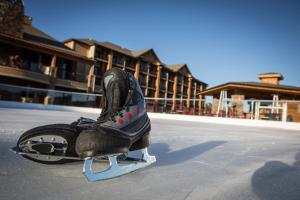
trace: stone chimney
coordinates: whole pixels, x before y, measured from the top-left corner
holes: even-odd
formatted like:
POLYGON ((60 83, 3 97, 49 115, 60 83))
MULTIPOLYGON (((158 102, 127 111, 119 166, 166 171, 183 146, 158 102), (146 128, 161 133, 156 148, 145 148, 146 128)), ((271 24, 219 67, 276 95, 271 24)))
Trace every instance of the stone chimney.
POLYGON ((9 34, 16 37, 22 37, 23 33, 22 32, 22 26, 24 22, 24 8, 23 1, 21 0, 0 0, 0 32, 7 34, 9 34))
POLYGON ((264 73, 262 74, 258 74, 258 78, 262 81, 260 82, 264 83, 278 85, 279 85, 280 81, 284 79, 283 75, 279 73, 264 73))
POLYGON ((23 23, 27 25, 32 25, 32 17, 28 16, 24 16, 24 19, 23 23))

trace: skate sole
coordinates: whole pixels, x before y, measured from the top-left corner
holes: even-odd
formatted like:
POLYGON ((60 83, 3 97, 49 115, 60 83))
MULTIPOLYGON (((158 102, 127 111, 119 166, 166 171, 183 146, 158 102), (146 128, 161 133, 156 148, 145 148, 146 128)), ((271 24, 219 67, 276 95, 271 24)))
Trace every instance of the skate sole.
POLYGON ((133 151, 143 149, 149 146, 150 144, 150 134, 149 132, 147 133, 142 137, 138 140, 132 144, 129 150, 129 151, 133 151))

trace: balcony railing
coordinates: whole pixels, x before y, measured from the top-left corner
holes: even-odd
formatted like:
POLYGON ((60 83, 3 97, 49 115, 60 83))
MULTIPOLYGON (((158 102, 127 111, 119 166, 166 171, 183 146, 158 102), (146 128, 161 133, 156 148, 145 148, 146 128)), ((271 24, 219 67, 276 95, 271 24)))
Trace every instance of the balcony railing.
POLYGON ((74 81, 81 82, 83 83, 87 81, 87 75, 82 73, 71 72, 62 70, 58 70, 57 78, 59 78, 65 80, 69 80, 74 81))
POLYGON ((26 103, 31 103, 59 105, 71 106, 88 107, 99 108, 101 100, 102 95, 96 94, 92 94, 73 92, 54 90, 27 87, 12 85, 4 84, 0 84, 0 100, 8 101, 12 101, 26 103))

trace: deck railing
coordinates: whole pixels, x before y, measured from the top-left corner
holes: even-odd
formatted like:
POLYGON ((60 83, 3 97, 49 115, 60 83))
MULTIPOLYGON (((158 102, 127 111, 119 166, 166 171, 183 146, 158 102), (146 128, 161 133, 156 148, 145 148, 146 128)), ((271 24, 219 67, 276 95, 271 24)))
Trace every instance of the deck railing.
MULTIPOLYGON (((280 100, 274 104, 274 101, 270 100, 254 100, 256 99, 235 101, 231 99, 224 99, 221 105, 217 99, 202 99, 202 100, 189 98, 189 100, 185 97, 173 99, 172 94, 168 94, 169 99, 162 96, 159 98, 145 97, 147 110, 151 112, 169 113, 215 117, 234 118, 258 120, 268 120, 288 122, 300 122, 300 101, 280 100)), ((102 94, 83 93, 36 88, 13 85, 5 84, 0 83, 0 100, 28 103, 34 103, 58 105, 73 106, 85 107, 102 108, 102 94)))

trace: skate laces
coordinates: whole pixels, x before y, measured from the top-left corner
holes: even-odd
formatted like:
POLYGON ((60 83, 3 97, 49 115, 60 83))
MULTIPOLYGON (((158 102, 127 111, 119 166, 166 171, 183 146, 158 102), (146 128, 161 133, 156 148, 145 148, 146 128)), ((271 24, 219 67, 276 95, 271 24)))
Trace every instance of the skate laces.
POLYGON ((103 111, 100 115, 97 120, 98 123, 97 124, 105 123, 108 120, 112 120, 110 121, 116 122, 115 116, 119 116, 123 117, 122 109, 123 110, 127 110, 134 93, 133 90, 129 90, 128 95, 125 102, 124 106, 112 109, 111 110, 107 108, 106 104, 103 111))

